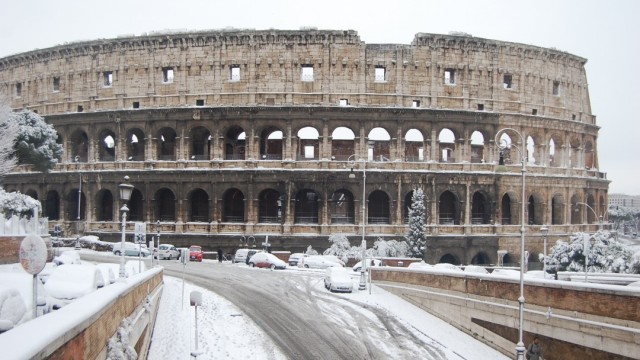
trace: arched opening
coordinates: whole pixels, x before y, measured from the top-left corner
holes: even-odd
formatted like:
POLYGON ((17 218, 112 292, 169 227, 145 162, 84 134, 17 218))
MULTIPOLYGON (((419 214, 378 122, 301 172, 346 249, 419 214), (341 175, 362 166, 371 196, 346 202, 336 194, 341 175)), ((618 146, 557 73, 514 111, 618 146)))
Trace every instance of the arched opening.
POLYGON ((237 126, 232 126, 227 132, 225 139, 225 160, 244 160, 246 151, 246 134, 242 128, 237 126))
POLYGON ((409 212, 411 208, 413 201, 413 197, 414 191, 412 190, 407 193, 404 198, 403 215, 403 222, 408 225, 409 219, 409 212))
POLYGON ((282 131, 276 128, 270 127, 263 130, 260 139, 260 160, 281 160, 283 151, 283 135, 282 131))
POLYGON ((38 200, 38 195, 36 191, 32 189, 28 189, 30 190, 25 191, 25 195, 26 195, 34 199, 34 200, 38 200))
POLYGON ((316 128, 310 127, 304 127, 298 131, 297 135, 298 141, 298 147, 297 160, 319 160, 319 133, 316 128))
POLYGON ((71 161, 75 161, 76 157, 79 162, 88 162, 88 145, 89 143, 87 134, 79 129, 74 131, 70 137, 70 148, 68 152, 71 156, 71 161))
POLYGON ((529 225, 542 225, 543 217, 543 208, 542 204, 541 199, 537 194, 532 194, 528 199, 528 217, 527 217, 529 225))
POLYGON ((484 142, 485 144, 484 135, 479 131, 474 131, 471 136, 471 163, 485 163, 484 156, 484 142))
POLYGON ((451 129, 445 128, 440 131, 438 137, 439 151, 440 157, 439 162, 450 163, 457 161, 454 156, 456 147, 455 146, 455 135, 451 129))
POLYGON ((67 211, 66 218, 70 220, 84 220, 86 215, 86 200, 85 196, 83 192, 80 193, 80 207, 78 207, 78 195, 78 187, 70 191, 67 196, 66 201, 66 207, 67 211))
POLYGON ((454 255, 450 254, 445 254, 439 259, 438 263, 448 263, 453 265, 457 265, 461 264, 461 263, 458 257, 454 255))
POLYGON ((211 146, 212 138, 210 131, 204 127, 196 127, 191 130, 190 139, 191 145, 191 149, 190 160, 209 160, 210 156, 210 150, 211 146))
POLYGON ((368 138, 368 150, 367 156, 368 160, 377 161, 389 161, 390 153, 390 136, 386 129, 379 127, 377 127, 372 129, 369 133, 368 138))
POLYGON ((585 144, 584 154, 585 162, 585 168, 587 169, 591 169, 595 167, 595 154, 592 142, 588 140, 585 144))
POLYGON ((565 220, 564 221, 565 207, 563 195, 557 194, 552 197, 552 205, 551 209, 552 213, 552 225, 559 225, 564 224, 565 220))
POLYGON ((580 144, 581 146, 579 139, 575 138, 570 141, 570 167, 573 168, 579 168, 580 166, 580 162, 579 158, 580 152, 580 144))
POLYGON ((234 188, 226 190, 223 197, 222 222, 243 223, 245 220, 245 197, 241 190, 234 188))
POLYGON ((471 264, 476 265, 489 265, 491 262, 489 257, 486 253, 482 252, 478 252, 471 260, 471 264))
POLYGON ((558 165, 557 161, 556 160, 556 154, 555 143, 554 139, 550 139, 549 144, 549 153, 548 151, 549 165, 551 167, 557 167, 558 165))
POLYGON ((155 197, 155 202, 156 206, 155 210, 156 216, 159 220, 164 222, 167 221, 171 222, 176 220, 176 214, 175 207, 176 197, 174 193, 170 189, 166 188, 162 188, 156 192, 155 197))
POLYGON ((259 223, 281 223, 282 217, 282 211, 284 203, 283 199, 278 191, 271 189, 266 189, 261 192, 259 196, 259 223))
POLYGON ((317 224, 318 222, 319 199, 318 195, 315 191, 308 189, 302 189, 296 194, 295 201, 294 223, 301 224, 317 224))
POLYGON ((585 206, 577 203, 581 202, 581 201, 577 194, 574 194, 571 198, 571 204, 572 208, 571 215, 571 224, 581 224, 583 215, 582 214, 582 208, 585 206))
POLYGON ((131 221, 145 221, 144 212, 144 199, 141 191, 137 189, 134 189, 131 195, 130 201, 126 204, 129 209, 129 212, 126 218, 131 221))
POLYGON ((490 220, 490 213, 489 204, 486 196, 479 192, 475 192, 473 196, 472 203, 472 218, 471 220, 473 225, 482 224, 489 224, 490 220))
POLYGON ((517 223, 515 216, 517 212, 512 208, 516 206, 516 202, 512 200, 512 198, 510 194, 507 193, 503 195, 501 203, 501 223, 504 225, 509 225, 517 223))
POLYGON ((587 209, 587 223, 589 224, 593 224, 599 221, 595 213, 596 209, 595 199, 594 199, 593 195, 589 194, 587 197, 587 204, 590 208, 591 209, 587 209))
POLYGON ((144 134, 141 129, 137 129, 132 129, 128 132, 127 137, 126 143, 127 149, 127 161, 145 161, 145 139, 144 134))
POLYGON ((499 160, 499 164, 504 165, 508 165, 513 164, 512 155, 511 149, 512 143, 511 137, 506 133, 502 133, 500 137, 499 144, 500 151, 499 156, 500 156, 499 160))
POLYGON ((160 130, 158 136, 158 160, 167 161, 171 161, 175 160, 176 140, 177 136, 175 131, 171 128, 166 127, 160 130))
POLYGON ((116 140, 115 133, 110 130, 104 130, 100 133, 99 156, 99 161, 115 161, 115 152, 116 140))
POLYGON ((105 189, 101 189, 96 196, 96 221, 113 221, 114 209, 114 200, 111 191, 105 189))
POLYGON ((459 213, 460 207, 458 199, 456 195, 450 191, 445 191, 440 195, 439 202, 439 224, 444 225, 460 225, 460 217, 459 213))
POLYGON ((45 214, 49 220, 60 220, 60 200, 58 192, 53 190, 49 190, 47 194, 45 205, 45 214))
POLYGON ((537 162, 535 151, 535 143, 534 139, 530 136, 528 136, 526 141, 527 157, 527 163, 530 165, 535 165, 537 162))
POLYGON ((347 190, 342 189, 333 193, 329 202, 329 211, 331 218, 331 224, 355 224, 354 212, 355 214, 354 198, 351 192, 347 190))
POLYGON ((191 191, 188 197, 189 199, 189 221, 194 222, 210 222, 209 200, 209 196, 207 192, 202 189, 198 188, 191 191))
POLYGON ((383 190, 377 190, 372 192, 369 196, 368 209, 368 215, 367 222, 370 224, 390 224, 389 197, 383 190))
POLYGON ((424 143, 424 136, 419 130, 415 129, 411 129, 406 132, 405 137, 405 161, 410 162, 420 162, 425 160, 424 143))
POLYGON ((349 157, 355 153, 355 137, 354 133, 351 129, 344 127, 337 127, 332 133, 332 146, 331 144, 332 158, 333 160, 342 161, 346 161, 349 157))

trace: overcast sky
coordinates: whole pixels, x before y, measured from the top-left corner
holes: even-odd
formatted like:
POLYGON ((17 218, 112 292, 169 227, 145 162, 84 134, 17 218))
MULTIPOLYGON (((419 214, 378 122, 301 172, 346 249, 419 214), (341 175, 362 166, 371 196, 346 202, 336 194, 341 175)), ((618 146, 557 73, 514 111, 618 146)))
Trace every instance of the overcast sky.
POLYGON ((146 0, 119 0, 101 1, 79 0, 15 0, 2 4, 3 19, 0 23, 0 57, 73 41, 115 37, 126 34, 139 35, 146 32, 170 29, 183 30, 203 30, 230 27, 238 28, 295 30, 305 26, 336 30, 356 30, 365 43, 392 43, 409 44, 417 32, 446 34, 452 31, 462 31, 478 37, 556 48, 588 59, 586 66, 593 112, 601 129, 598 142, 600 168, 611 182, 609 191, 640 195, 640 118, 638 108, 640 103, 640 0, 534 0, 530 1, 502 0, 450 0, 346 1, 324 0, 320 1, 248 0, 223 1, 207 0, 154 1, 146 0))

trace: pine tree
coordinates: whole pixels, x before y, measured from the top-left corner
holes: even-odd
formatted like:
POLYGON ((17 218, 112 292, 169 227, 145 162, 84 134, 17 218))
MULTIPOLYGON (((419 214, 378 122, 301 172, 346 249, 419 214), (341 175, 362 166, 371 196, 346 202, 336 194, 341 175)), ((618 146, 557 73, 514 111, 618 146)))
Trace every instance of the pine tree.
POLYGON ((409 228, 407 237, 407 241, 409 248, 407 254, 408 256, 413 257, 424 258, 426 250, 426 232, 424 194, 422 189, 416 189, 413 191, 412 202, 409 211, 409 228))
POLYGON ((35 170, 43 172, 47 172, 55 166, 61 158, 63 153, 63 149, 61 145, 57 143, 58 135, 52 125, 46 123, 42 117, 35 113, 28 111, 17 112, 10 115, 12 121, 18 124, 19 128, 18 134, 14 144, 15 154, 19 164, 32 164, 35 170))

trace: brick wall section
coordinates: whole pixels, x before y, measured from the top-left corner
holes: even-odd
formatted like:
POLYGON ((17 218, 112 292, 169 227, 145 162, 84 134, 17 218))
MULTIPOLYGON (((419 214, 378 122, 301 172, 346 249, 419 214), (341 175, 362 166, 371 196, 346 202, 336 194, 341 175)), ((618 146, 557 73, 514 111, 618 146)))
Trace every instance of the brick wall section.
MULTIPOLYGON (((601 316, 640 322, 640 294, 619 293, 612 290, 598 289, 583 290, 570 288, 561 284, 546 286, 526 282, 524 287, 526 303, 541 306, 601 316)), ((436 274, 388 269, 382 270, 374 268, 372 272, 372 281, 385 281, 430 287, 480 296, 517 301, 520 293, 518 281, 508 280, 490 280, 462 275, 436 274)))
MULTIPOLYGON (((19 235, 17 236, 0 236, 0 264, 12 264, 19 263, 19 254, 20 246, 22 241, 26 235, 19 235)), ((48 252, 47 261, 52 261, 52 249, 50 239, 47 235, 43 239, 47 246, 48 252)))

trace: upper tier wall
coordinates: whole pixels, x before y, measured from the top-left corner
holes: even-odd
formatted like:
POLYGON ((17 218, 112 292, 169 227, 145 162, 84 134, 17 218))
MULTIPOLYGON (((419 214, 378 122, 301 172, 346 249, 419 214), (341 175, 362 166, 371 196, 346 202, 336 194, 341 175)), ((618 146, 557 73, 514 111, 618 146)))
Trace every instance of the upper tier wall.
POLYGON ((584 59, 561 51, 514 43, 464 36, 417 34, 411 44, 364 44, 355 31, 333 31, 319 30, 297 31, 266 30, 262 31, 218 31, 141 36, 74 43, 0 58, 0 92, 11 100, 11 107, 34 109, 42 115, 81 111, 96 111, 142 107, 265 105, 339 105, 341 101, 353 106, 418 107, 528 114, 595 124, 595 118, 591 113, 584 59))

